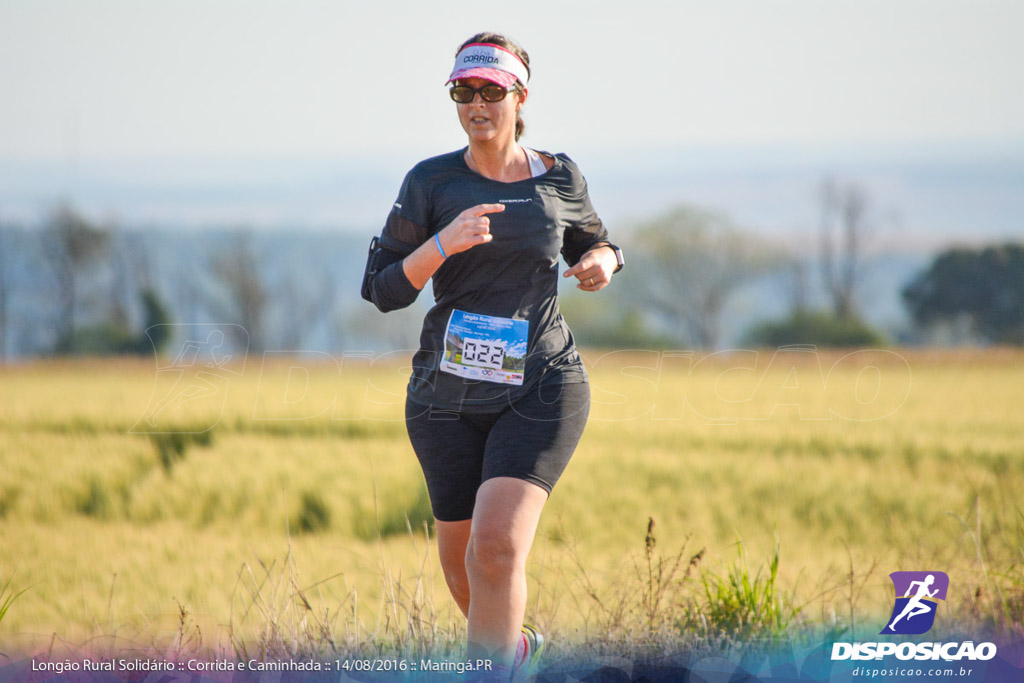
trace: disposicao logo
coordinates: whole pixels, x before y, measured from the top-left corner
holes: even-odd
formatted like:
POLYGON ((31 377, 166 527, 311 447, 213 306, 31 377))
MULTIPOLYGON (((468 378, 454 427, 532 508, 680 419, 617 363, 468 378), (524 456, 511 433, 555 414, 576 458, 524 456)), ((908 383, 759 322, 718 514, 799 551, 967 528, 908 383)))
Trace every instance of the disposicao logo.
MULTIPOLYGON (((949 584, 948 574, 937 571, 898 571, 890 574, 895 590, 896 598, 892 613, 880 635, 921 635, 930 630, 934 623, 938 602, 946 600, 949 584)), ((879 660, 892 656, 900 660, 984 661, 992 659, 997 653, 996 644, 989 642, 975 643, 971 641, 954 642, 833 642, 831 660, 879 660)))
POLYGON ((939 571, 898 571, 890 574, 895 590, 896 598, 894 608, 886 626, 879 633, 885 635, 897 634, 908 635, 917 635, 924 634, 932 628, 939 600, 945 601, 949 585, 948 575, 939 571))

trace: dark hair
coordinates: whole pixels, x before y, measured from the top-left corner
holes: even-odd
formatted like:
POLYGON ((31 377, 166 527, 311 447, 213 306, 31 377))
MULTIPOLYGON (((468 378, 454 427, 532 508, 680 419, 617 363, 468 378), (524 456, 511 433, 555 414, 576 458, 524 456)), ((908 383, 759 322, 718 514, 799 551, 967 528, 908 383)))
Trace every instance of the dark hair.
MULTIPOLYGON (((522 61, 526 67, 528 78, 531 74, 529 55, 522 47, 504 35, 493 32, 481 32, 474 35, 462 43, 456 52, 456 56, 468 45, 475 43, 488 43, 500 46, 516 54, 522 61)), ((515 140, 518 141, 525 129, 525 125, 519 112, 516 113, 515 140)), ((513 88, 517 94, 522 97, 525 85, 517 80, 513 88)))

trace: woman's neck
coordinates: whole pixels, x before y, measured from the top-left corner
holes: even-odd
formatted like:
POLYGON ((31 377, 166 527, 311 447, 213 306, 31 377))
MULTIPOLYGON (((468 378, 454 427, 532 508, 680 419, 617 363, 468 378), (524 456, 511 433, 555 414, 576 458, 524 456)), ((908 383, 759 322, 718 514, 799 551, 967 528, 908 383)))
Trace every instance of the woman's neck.
POLYGON ((490 179, 502 182, 514 182, 531 177, 529 164, 524 151, 514 140, 510 144, 492 145, 470 142, 465 156, 467 164, 473 171, 490 179))

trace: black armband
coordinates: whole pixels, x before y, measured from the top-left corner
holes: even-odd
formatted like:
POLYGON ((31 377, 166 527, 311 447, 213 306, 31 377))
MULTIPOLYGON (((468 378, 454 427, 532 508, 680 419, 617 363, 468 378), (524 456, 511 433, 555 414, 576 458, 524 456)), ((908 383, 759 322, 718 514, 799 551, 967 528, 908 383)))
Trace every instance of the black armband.
POLYGON ((378 237, 374 236, 371 241, 369 246, 367 260, 361 287, 361 297, 368 301, 372 301, 371 292, 371 280, 380 270, 380 265, 378 255, 381 250, 379 246, 380 241, 378 237))
POLYGON ((373 303, 378 309, 384 312, 406 307, 415 301, 420 291, 413 286, 406 276, 402 265, 403 255, 382 246, 380 238, 374 237, 370 244, 361 289, 361 297, 373 303))

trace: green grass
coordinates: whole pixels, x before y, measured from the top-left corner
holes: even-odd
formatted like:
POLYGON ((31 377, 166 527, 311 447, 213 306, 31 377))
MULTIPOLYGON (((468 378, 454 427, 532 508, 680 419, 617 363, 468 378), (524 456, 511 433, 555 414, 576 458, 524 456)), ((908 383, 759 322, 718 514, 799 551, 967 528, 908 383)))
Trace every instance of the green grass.
POLYGON ((19 590, 14 589, 12 578, 5 578, 0 570, 0 622, 2 622, 15 601, 28 590, 27 588, 19 590))
POLYGON ((780 561, 780 550, 778 542, 766 567, 762 567, 752 574, 742 540, 736 542, 737 558, 721 572, 708 571, 703 577, 702 582, 705 596, 703 618, 709 630, 744 640, 776 640, 785 636, 789 627, 800 613, 800 608, 794 604, 794 598, 782 592, 778 583, 778 573, 780 561))
MULTIPOLYGON (((890 571, 933 567, 951 574, 951 593, 935 629, 951 632, 967 624, 1020 635, 1024 616, 1024 458, 1018 402, 1024 375, 1024 353, 997 351, 964 354, 908 353, 853 357, 718 356, 658 367, 659 357, 637 352, 590 358, 594 400, 588 431, 546 508, 528 568, 530 595, 527 617, 560 643, 585 643, 596 652, 622 652, 625 643, 650 653, 740 636, 770 640, 813 629, 846 635, 876 632, 891 606, 890 571)), ((165 380, 146 363, 54 362, 0 369, 0 567, 12 567, 32 590, 0 592, 0 642, 40 648, 56 633, 71 643, 105 641, 249 651, 291 647, 410 652, 459 647, 465 623, 448 596, 437 561, 424 483, 401 422, 404 380, 396 365, 343 373, 311 366, 305 391, 293 392, 287 363, 263 368, 251 358, 216 395, 169 408, 157 421, 164 434, 184 433, 180 453, 173 438, 137 429, 165 380)))

